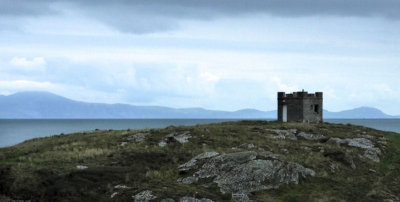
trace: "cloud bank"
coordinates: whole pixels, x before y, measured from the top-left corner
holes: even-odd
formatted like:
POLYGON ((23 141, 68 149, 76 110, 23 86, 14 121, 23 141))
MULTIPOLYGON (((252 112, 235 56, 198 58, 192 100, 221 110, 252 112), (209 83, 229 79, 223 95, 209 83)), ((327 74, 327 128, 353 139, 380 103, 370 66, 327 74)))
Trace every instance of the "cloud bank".
POLYGON ((58 15, 62 15, 66 13, 77 13, 101 22, 117 29, 122 32, 141 34, 171 30, 178 28, 181 21, 188 20, 210 20, 225 17, 236 17, 246 15, 252 15, 263 14, 281 17, 335 16, 342 17, 379 17, 387 19, 396 20, 400 20, 400 1, 396 0, 287 0, 217 0, 170 0, 166 1, 154 0, 132 0, 128 1, 124 0, 117 1, 101 0, 96 1, 82 0, 69 1, 59 0, 40 0, 36 1, 24 0, 17 1, 13 0, 0 0, 0 18, 3 20, 9 20, 12 18, 29 18, 41 16, 58 15))

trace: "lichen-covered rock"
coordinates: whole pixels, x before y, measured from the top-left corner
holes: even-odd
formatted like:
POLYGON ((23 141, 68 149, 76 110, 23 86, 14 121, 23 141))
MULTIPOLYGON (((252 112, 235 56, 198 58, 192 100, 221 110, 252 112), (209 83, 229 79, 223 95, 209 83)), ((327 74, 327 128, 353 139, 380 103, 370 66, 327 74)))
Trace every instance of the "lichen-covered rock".
POLYGON ((152 191, 148 190, 144 190, 146 191, 143 191, 139 193, 134 196, 133 197, 135 202, 147 202, 157 198, 155 195, 153 195, 152 191))
POLYGON ((80 170, 83 170, 88 168, 88 166, 81 165, 77 165, 76 168, 80 170))
POLYGON ((195 165, 198 160, 209 158, 219 155, 219 154, 220 153, 212 151, 214 152, 207 152, 200 154, 193 158, 189 161, 184 164, 183 164, 178 167, 181 171, 184 170, 190 169, 191 167, 195 165))
POLYGON ((357 147, 365 149, 369 149, 374 147, 374 145, 371 140, 364 138, 347 138, 344 140, 346 140, 348 145, 350 146, 357 147))
POLYGON ((280 155, 270 153, 268 154, 259 154, 255 152, 238 152, 236 153, 224 154, 205 159, 202 162, 189 160, 191 161, 180 166, 180 171, 184 170, 185 171, 191 170, 194 174, 179 179, 179 181, 189 184, 197 182, 202 178, 202 181, 210 179, 217 184, 221 192, 226 193, 245 193, 268 189, 277 188, 282 184, 294 183, 297 184, 303 178, 307 176, 314 176, 315 172, 308 168, 303 167, 302 165, 284 160, 280 155))
POLYGON ((347 138, 343 139, 339 138, 331 138, 326 142, 335 144, 339 146, 344 144, 349 146, 354 147, 360 148, 365 150, 363 156, 361 157, 365 157, 365 158, 377 163, 381 161, 380 160, 379 156, 381 155, 381 151, 377 146, 376 148, 374 144, 371 140, 364 138, 347 138))
POLYGON ((369 148, 371 149, 366 149, 364 152, 363 157, 364 157, 374 162, 378 163, 380 162, 380 158, 379 157, 381 154, 381 150, 378 148, 369 148))
POLYGON ((314 134, 302 132, 298 132, 298 130, 296 129, 281 130, 277 129, 272 129, 274 130, 269 130, 275 133, 277 135, 272 136, 272 138, 286 139, 297 140, 300 138, 302 139, 311 140, 319 140, 324 138, 326 136, 319 134, 314 134))
POLYGON ((328 157, 333 160, 337 162, 339 162, 346 166, 348 166, 355 170, 356 166, 352 157, 352 156, 346 153, 339 151, 335 151, 337 152, 324 152, 323 156, 328 157))
POLYGON ((128 141, 139 142, 141 142, 145 140, 148 135, 151 135, 148 133, 137 133, 133 135, 132 135, 127 138, 128 141))
POLYGON ((182 144, 189 142, 189 138, 191 138, 190 132, 189 131, 186 131, 182 132, 174 132, 167 135, 159 142, 159 146, 161 147, 165 147, 167 144, 173 140, 174 140, 182 144))
POLYGON ((231 201, 234 202, 246 202, 250 201, 249 196, 248 198, 247 194, 241 193, 232 193, 231 201))
POLYGON ((297 140, 296 134, 297 132, 297 130, 295 129, 284 130, 274 129, 269 130, 273 132, 277 135, 272 136, 272 138, 285 139, 297 140))
POLYGON ((320 134, 314 134, 302 132, 301 132, 296 135, 299 139, 299 137, 307 140, 319 140, 325 138, 325 136, 320 134))
POLYGON ((188 131, 184 131, 186 132, 178 133, 174 133, 169 135, 167 135, 171 137, 171 136, 177 141, 182 144, 186 143, 190 140, 187 139, 191 138, 190 132, 188 131))
POLYGON ((110 197, 111 199, 115 197, 117 194, 118 196, 118 192, 113 192, 115 193, 112 193, 110 197))
POLYGON ((339 146, 343 144, 347 144, 349 146, 361 148, 366 149, 375 147, 372 141, 368 139, 364 138, 347 138, 343 139, 339 138, 331 138, 326 142, 335 144, 339 146))
POLYGON ((340 146, 341 144, 345 144, 347 143, 346 140, 339 138, 329 138, 327 142, 327 143, 332 144, 337 144, 335 145, 340 146))
POLYGON ((244 143, 246 144, 242 144, 238 147, 240 148, 247 149, 251 149, 255 148, 255 145, 253 144, 248 144, 244 143))
POLYGON ((329 168, 331 173, 335 173, 339 168, 338 165, 332 162, 329 163, 329 168))
POLYGON ((113 187, 116 189, 128 189, 129 187, 125 185, 117 185, 113 187))
POLYGON ((167 144, 167 142, 163 140, 161 141, 157 144, 161 147, 165 147, 167 144))

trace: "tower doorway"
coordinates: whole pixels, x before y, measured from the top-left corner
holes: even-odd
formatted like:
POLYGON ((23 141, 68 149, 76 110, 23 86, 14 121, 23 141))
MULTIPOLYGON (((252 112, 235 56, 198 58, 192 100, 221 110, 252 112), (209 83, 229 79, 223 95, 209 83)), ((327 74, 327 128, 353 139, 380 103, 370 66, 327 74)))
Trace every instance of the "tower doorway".
POLYGON ((283 105, 282 108, 282 120, 283 122, 287 122, 287 105, 283 105))

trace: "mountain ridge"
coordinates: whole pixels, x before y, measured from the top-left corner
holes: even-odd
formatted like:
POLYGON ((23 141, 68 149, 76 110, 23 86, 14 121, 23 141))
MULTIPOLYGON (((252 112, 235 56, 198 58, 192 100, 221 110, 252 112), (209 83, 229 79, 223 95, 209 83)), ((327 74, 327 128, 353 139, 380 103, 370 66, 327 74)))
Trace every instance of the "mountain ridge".
MULTIPOLYGON (((24 92, 20 92, 6 96, 0 95, 0 118, 12 119, 13 118, 32 118, 36 119, 55 118, 135 118, 139 119, 148 118, 203 118, 230 119, 276 119, 277 114, 277 110, 265 111, 249 108, 232 111, 215 110, 211 110, 198 107, 186 108, 175 108, 159 106, 141 106, 119 103, 111 104, 83 102, 70 99, 53 93, 42 91, 28 91, 24 92)), ((371 107, 360 107, 352 109, 335 112, 331 112, 325 109, 323 114, 325 119, 350 119, 379 118, 385 119, 396 118, 400 118, 400 116, 394 116, 386 114, 378 109, 371 107)))

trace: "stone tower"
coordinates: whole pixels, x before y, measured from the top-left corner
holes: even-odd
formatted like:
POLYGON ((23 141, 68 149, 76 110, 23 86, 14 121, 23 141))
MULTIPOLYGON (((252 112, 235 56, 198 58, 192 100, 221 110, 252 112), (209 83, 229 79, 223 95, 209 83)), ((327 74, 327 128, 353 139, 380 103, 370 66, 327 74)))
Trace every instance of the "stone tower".
POLYGON ((291 94, 285 94, 285 92, 278 92, 278 121, 283 122, 323 122, 323 92, 317 92, 314 94, 309 94, 304 90, 299 92, 295 92, 291 94))

